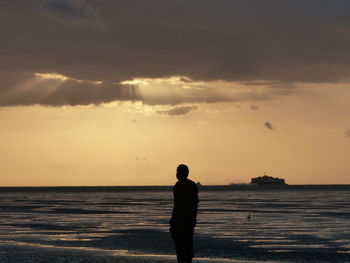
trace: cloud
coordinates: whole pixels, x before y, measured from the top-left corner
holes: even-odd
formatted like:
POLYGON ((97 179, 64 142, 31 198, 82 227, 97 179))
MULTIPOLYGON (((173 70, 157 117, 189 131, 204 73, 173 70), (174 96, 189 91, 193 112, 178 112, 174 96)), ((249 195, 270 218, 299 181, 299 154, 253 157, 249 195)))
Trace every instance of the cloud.
POLYGON ((350 129, 346 128, 348 129, 345 129, 345 135, 346 137, 350 137, 350 129))
POLYGON ((0 89, 0 106, 29 105, 37 104, 53 106, 73 105, 84 105, 105 103, 117 100, 124 101, 131 101, 140 100, 140 98, 137 94, 137 87, 131 85, 127 85, 107 83, 103 83, 96 81, 80 80, 67 77, 57 74, 38 74, 33 76, 27 75, 21 76, 17 78, 17 76, 13 76, 13 78, 7 78, 8 85, 12 85, 11 89, 6 84, 3 89, 0 89))
POLYGON ((181 107, 175 107, 170 109, 164 110, 157 110, 156 113, 163 115, 176 116, 185 115, 192 111, 197 110, 197 107, 195 106, 183 106, 181 107))
POLYGON ((260 109, 260 107, 254 104, 253 103, 250 107, 251 110, 256 110, 260 109))
POLYGON ((92 8, 82 1, 78 1, 70 0, 71 1, 65 0, 45 0, 41 2, 41 7, 43 8, 50 9, 54 11, 63 15, 78 16, 89 16, 91 13, 92 8))
MULTIPOLYGON (((29 105, 39 104, 52 106, 73 105, 83 105, 107 103, 118 101, 127 101, 140 102, 145 105, 169 105, 174 106, 184 104, 250 101, 269 100, 292 91, 291 90, 272 88, 261 86, 248 86, 244 83, 235 83, 223 81, 195 81, 188 78, 180 77, 148 79, 135 79, 130 81, 114 82, 106 82, 99 80, 78 79, 57 73, 33 73, 35 74, 24 73, 19 75, 0 72, 0 79, 3 75, 3 86, 0 85, 0 106, 29 105)), ((194 106, 189 107, 183 105, 178 108, 159 110, 158 114, 177 115, 182 115, 186 114, 190 111, 195 110, 194 106)))
POLYGON ((100 15, 98 10, 82 0, 43 0, 39 6, 42 10, 52 17, 57 21, 69 26, 90 26, 99 29, 104 30, 108 30, 107 25, 100 19, 100 15))
POLYGON ((264 122, 265 127, 272 130, 273 128, 274 130, 274 128, 270 122, 264 122))
POLYGON ((142 156, 135 156, 135 160, 138 161, 143 161, 147 162, 150 161, 146 158, 142 156))
POLYGON ((175 76, 167 78, 141 78, 120 82, 123 84, 133 85, 137 87, 142 101, 144 104, 153 105, 175 105, 182 104, 205 103, 230 102, 245 101, 253 101, 268 100, 294 92, 294 89, 277 88, 277 87, 272 88, 264 84, 251 86, 246 84, 245 82, 233 82, 220 80, 214 81, 198 81, 182 76, 175 76))
POLYGON ((46 90, 42 88, 33 89, 29 96, 18 96, 9 102, 2 99, 1 105, 21 105, 38 104, 60 105, 64 103, 97 103, 101 101, 126 100, 125 92, 133 93, 132 97, 148 104, 179 104, 184 103, 233 101, 271 99, 281 96, 287 96, 296 89, 298 83, 334 83, 350 80, 350 58, 347 53, 350 42, 348 11, 350 2, 343 0, 287 0, 281 1, 271 0, 229 1, 196 0, 190 1, 157 0, 147 1, 119 0, 112 1, 98 0, 43 0, 37 4, 39 0, 11 0, 0 8, 2 39, 0 46, 0 68, 1 72, 0 95, 6 92, 13 93, 25 76, 43 72, 60 74, 70 78, 51 95, 58 95, 57 101, 52 97, 44 99, 46 90), (183 83, 197 81, 208 82, 215 86, 202 85, 202 91, 190 89, 173 98, 160 93, 152 95, 119 83, 124 81, 143 78, 156 79, 184 75, 183 83), (237 96, 229 92, 229 96, 224 96, 223 89, 214 85, 217 80, 242 84, 237 96), (72 79, 104 82, 100 89, 90 83, 75 83, 72 79), (258 86, 266 87, 262 95, 259 91, 258 86))

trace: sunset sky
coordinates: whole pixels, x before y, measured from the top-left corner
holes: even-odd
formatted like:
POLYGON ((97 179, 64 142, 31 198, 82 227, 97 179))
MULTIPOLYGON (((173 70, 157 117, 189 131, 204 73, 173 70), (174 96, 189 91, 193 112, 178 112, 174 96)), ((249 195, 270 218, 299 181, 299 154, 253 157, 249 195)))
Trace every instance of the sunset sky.
POLYGON ((350 184, 350 0, 51 0, 2 0, 0 4, 0 179, 0 186, 169 185, 175 182, 175 168, 180 163, 187 163, 190 169, 190 178, 203 184, 249 183, 251 178, 266 173, 271 176, 285 178, 288 184, 350 184))

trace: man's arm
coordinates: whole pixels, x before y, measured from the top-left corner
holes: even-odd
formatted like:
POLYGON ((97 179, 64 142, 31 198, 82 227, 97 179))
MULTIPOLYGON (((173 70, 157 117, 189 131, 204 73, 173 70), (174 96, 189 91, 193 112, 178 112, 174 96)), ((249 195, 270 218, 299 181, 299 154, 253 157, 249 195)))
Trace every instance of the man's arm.
POLYGON ((196 225, 197 220, 196 220, 198 208, 199 199, 198 198, 198 188, 196 184, 194 184, 193 197, 193 209, 192 207, 193 211, 193 227, 197 226, 196 225))

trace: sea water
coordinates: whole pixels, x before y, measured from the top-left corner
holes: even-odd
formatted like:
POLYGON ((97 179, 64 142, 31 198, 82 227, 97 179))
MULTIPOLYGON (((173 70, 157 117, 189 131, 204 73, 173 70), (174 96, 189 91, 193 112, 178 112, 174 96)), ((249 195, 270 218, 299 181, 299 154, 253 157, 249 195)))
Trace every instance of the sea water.
MULTIPOLYGON (((176 262, 174 254, 174 246, 168 231, 173 202, 171 187, 78 187, 74 188, 0 188, 0 263, 15 262, 60 262, 64 263, 79 262, 176 262)), ((195 262, 350 262, 350 186, 273 187, 274 188, 218 187, 199 187, 199 208, 195 238, 195 262)))

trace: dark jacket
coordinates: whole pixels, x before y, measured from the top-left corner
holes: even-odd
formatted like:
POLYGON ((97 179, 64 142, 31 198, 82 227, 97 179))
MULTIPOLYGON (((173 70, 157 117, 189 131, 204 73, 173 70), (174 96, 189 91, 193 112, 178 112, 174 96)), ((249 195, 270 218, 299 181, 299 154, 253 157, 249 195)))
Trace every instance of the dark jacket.
POLYGON ((179 180, 173 188, 174 201, 174 205, 172 215, 170 222, 170 230, 171 232, 175 231, 180 230, 180 231, 188 229, 192 229, 192 232, 196 224, 196 220, 198 204, 198 189, 196 184, 192 181, 188 179, 183 180, 179 180))

